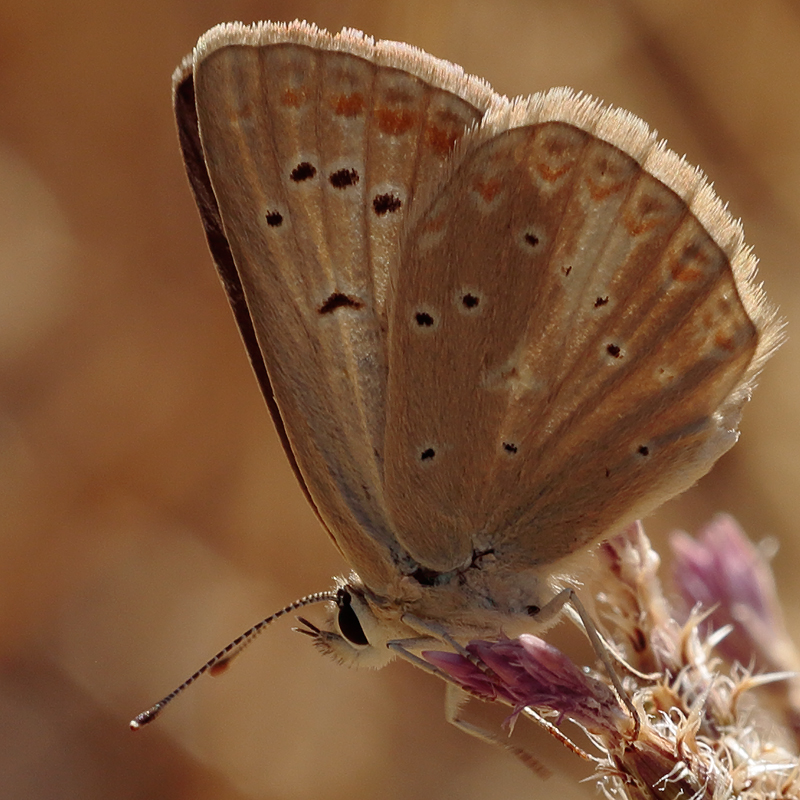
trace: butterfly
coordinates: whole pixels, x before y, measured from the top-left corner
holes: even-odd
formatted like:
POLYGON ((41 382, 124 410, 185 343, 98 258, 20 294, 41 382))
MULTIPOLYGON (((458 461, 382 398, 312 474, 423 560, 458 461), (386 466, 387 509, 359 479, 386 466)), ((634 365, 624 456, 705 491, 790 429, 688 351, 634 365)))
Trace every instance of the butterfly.
MULTIPOLYGON (((379 41, 347 28, 337 35, 299 22, 220 25, 204 35, 174 75, 174 104, 184 161, 212 255, 273 420, 305 495, 353 572, 332 591, 309 596, 273 616, 317 600, 333 601, 329 626, 308 630, 319 646, 343 662, 380 666, 397 654, 391 643, 439 636, 457 644, 541 627, 554 616, 559 581, 592 547, 698 480, 736 440, 738 421, 757 374, 781 341, 780 322, 755 281, 755 262, 741 231, 701 173, 669 150, 638 117, 564 88, 510 101, 460 68, 405 44, 379 41)), ((250 631, 206 666, 225 662, 247 641, 250 631)))

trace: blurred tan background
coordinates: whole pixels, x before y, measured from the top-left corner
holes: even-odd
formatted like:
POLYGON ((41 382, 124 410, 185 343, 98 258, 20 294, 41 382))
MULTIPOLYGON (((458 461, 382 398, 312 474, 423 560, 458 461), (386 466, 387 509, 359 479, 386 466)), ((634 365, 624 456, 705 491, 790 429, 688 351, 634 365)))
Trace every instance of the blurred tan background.
POLYGON ((448 727, 441 712, 443 686, 403 665, 360 674, 323 659, 285 624, 276 624, 222 679, 204 679, 155 725, 133 736, 126 723, 251 623, 302 594, 325 588, 345 568, 304 502, 278 444, 209 257, 179 156, 170 107, 170 73, 202 32, 219 21, 306 18, 331 29, 353 25, 381 38, 404 39, 488 79, 502 94, 525 94, 556 85, 571 85, 638 113, 705 170, 745 225, 770 293, 790 322, 790 341, 768 367, 744 419, 741 442, 700 485, 650 519, 647 530, 657 538, 675 524, 692 531, 719 509, 735 514, 755 539, 773 535, 781 542, 775 569, 792 630, 800 634, 798 505, 800 501, 800 273, 800 2, 796 0, 441 0, 278 2, 5 0, 0 11, 0 702, 0 788, 8 798, 278 798, 449 798, 594 796, 594 788, 576 784, 590 769, 543 736, 541 758, 561 773, 544 784, 511 759, 448 727))

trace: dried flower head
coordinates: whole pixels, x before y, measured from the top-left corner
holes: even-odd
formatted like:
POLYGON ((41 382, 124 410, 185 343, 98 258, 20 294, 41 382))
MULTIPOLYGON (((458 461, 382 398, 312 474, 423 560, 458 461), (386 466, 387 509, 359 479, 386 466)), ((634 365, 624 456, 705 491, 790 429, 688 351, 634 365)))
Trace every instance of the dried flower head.
MULTIPOLYGON (((567 719, 581 727, 596 747, 597 778, 607 797, 715 800, 800 798, 800 770, 794 733, 762 709, 755 696, 766 684, 787 682, 787 673, 753 675, 754 658, 772 666, 785 666, 788 661, 767 660, 768 645, 759 650, 761 638, 786 634, 768 566, 730 518, 721 518, 704 530, 701 543, 689 543, 684 534, 677 538, 685 584, 695 588, 684 592, 695 609, 684 622, 679 622, 664 596, 657 574, 659 560, 638 524, 600 548, 601 571, 594 570, 584 592, 594 597, 593 611, 606 630, 607 641, 619 659, 625 688, 639 712, 639 726, 635 726, 615 695, 607 676, 588 674, 557 649, 534 636, 525 635, 513 640, 471 642, 464 653, 427 652, 422 655, 435 667, 472 695, 511 706, 512 718, 543 715, 558 726, 567 719), (733 658, 720 648, 726 630, 716 631, 708 623, 737 624, 747 623, 733 658), (750 637, 750 660, 739 658, 750 637)), ((787 636, 780 652, 795 653, 787 636)))

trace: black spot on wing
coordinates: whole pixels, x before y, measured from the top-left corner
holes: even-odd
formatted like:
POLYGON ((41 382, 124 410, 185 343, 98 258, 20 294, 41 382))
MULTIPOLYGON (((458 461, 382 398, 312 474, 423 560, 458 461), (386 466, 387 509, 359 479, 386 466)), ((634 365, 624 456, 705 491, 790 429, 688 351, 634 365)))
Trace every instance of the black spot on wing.
POLYGON ((316 174, 317 170, 310 162, 301 162, 294 168, 290 174, 291 180, 299 183, 313 178, 316 174))
POLYGON ((332 173, 329 178, 329 181, 332 186, 337 189, 343 189, 358 183, 359 177, 357 170, 343 168, 332 173))
POLYGON ((387 193, 378 195, 373 198, 373 209, 376 215, 381 216, 398 211, 402 206, 402 200, 394 194, 387 193))
POLYGON ((355 310, 359 310, 364 307, 364 302, 356 297, 349 296, 343 293, 336 292, 330 295, 321 305, 318 309, 318 313, 322 315, 331 313, 341 308, 350 308, 355 310))

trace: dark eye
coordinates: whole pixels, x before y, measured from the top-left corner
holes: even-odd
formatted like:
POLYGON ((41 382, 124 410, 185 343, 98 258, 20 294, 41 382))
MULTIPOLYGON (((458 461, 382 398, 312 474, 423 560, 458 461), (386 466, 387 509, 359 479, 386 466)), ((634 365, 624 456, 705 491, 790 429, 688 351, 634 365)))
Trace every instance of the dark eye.
POLYGON ((341 593, 338 599, 338 627, 343 637, 348 640, 351 644, 359 646, 368 646, 369 642, 366 636, 356 613, 352 608, 349 594, 341 593))

